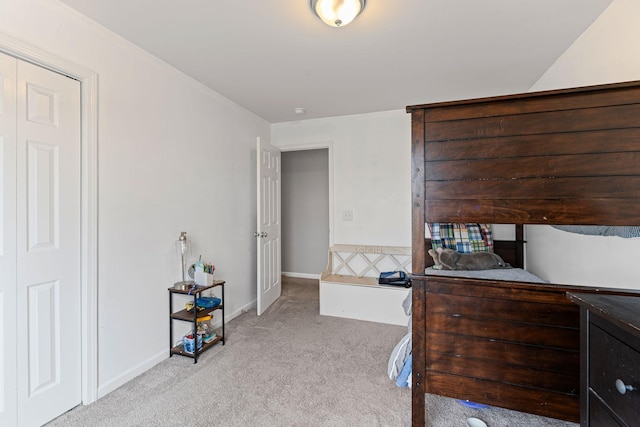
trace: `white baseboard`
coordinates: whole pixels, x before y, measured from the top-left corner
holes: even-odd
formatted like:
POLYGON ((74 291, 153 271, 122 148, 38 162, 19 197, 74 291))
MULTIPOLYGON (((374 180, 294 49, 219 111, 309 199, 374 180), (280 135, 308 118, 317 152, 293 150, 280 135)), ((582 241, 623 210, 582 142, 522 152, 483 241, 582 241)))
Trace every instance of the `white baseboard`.
MULTIPOLYGON (((140 375, 159 363, 168 358, 169 349, 163 349, 153 356, 119 375, 103 384, 98 387, 98 398, 100 398, 115 390, 129 381, 140 375)), ((255 308, 258 300, 253 300, 229 314, 225 313, 225 326, 230 321, 243 314, 255 308)), ((221 327, 221 321, 216 322, 214 317, 213 327, 217 328, 221 327)))
POLYGON ((168 347, 160 352, 119 375, 103 384, 99 385, 98 390, 98 399, 99 399, 123 385, 129 381, 145 372, 168 357, 168 347))
POLYGON ((232 313, 228 315, 225 315, 225 323, 227 323, 240 315, 256 308, 257 306, 257 300, 254 299, 248 303, 241 307, 237 309, 232 313))
POLYGON ((285 272, 281 272, 282 276, 290 277, 294 278, 313 279, 320 279, 320 274, 306 273, 285 272))

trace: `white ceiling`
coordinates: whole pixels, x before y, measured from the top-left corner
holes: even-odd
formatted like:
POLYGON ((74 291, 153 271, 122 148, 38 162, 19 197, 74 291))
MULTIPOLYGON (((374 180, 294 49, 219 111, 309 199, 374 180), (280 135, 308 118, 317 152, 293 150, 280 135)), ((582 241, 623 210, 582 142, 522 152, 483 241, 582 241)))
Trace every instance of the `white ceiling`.
POLYGON ((527 91, 568 47, 590 26, 613 0, 369 0, 363 13, 351 24, 342 28, 332 28, 322 23, 311 11, 308 0, 60 0, 270 122, 277 122, 399 109, 409 105, 438 101, 521 92, 527 91), (304 116, 293 114, 294 107, 306 107, 304 116))

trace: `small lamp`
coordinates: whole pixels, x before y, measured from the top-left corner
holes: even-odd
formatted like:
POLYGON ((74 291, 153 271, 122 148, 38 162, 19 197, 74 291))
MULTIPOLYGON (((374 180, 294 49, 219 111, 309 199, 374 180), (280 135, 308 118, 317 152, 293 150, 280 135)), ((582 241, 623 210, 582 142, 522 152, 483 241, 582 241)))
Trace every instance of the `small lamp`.
POLYGON ((345 26, 355 19, 364 9, 366 4, 366 0, 311 0, 310 5, 315 14, 324 22, 328 25, 335 27, 345 26))
POLYGON ((186 256, 191 253, 190 242, 187 237, 187 232, 181 232, 179 238, 176 242, 176 249, 180 255, 181 259, 182 277, 182 281, 176 282, 173 287, 177 289, 185 290, 194 285, 196 283, 191 280, 186 280, 185 270, 186 268, 186 256))

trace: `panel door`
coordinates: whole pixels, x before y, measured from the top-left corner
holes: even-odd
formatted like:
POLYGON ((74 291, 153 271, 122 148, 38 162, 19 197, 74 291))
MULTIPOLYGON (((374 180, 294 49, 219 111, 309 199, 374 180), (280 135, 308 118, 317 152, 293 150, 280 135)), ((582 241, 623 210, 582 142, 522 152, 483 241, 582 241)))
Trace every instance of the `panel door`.
POLYGON ((81 402, 81 314, 80 281, 81 265, 80 242, 81 209, 80 202, 81 181, 80 132, 80 82, 26 62, 18 61, 17 71, 16 168, 17 193, 16 218, 16 269, 17 331, 16 335, 18 420, 20 425, 40 425, 67 411, 81 402))
POLYGON ((257 240, 257 314, 261 315, 281 294, 281 220, 280 205, 281 183, 281 151, 270 145, 268 141, 258 137, 257 142, 257 240))

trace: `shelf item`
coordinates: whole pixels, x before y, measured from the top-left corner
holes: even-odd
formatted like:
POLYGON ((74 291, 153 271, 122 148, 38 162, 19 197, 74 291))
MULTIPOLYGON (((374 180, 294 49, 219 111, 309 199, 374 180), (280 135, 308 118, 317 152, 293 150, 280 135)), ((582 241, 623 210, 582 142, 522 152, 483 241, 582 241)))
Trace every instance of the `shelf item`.
POLYGON ((214 280, 211 285, 203 286, 198 286, 188 289, 180 289, 173 287, 168 288, 169 294, 169 311, 170 333, 170 357, 175 354, 193 358, 196 364, 200 354, 221 341, 223 346, 225 343, 224 287, 226 281, 220 280, 214 280), (202 337, 202 346, 193 352, 186 351, 183 345, 175 345, 173 329, 173 321, 191 322, 193 332, 197 331, 199 323, 210 321, 214 316, 214 312, 220 310, 222 323, 221 334, 214 334, 207 337, 202 337), (192 308, 198 306, 197 301, 207 301, 213 299, 210 297, 202 297, 202 292, 221 286, 221 302, 214 306, 200 310, 192 308), (190 303, 191 311, 185 308, 174 312, 173 304, 173 300, 176 295, 181 295, 191 299, 190 303))

